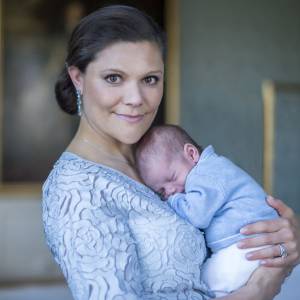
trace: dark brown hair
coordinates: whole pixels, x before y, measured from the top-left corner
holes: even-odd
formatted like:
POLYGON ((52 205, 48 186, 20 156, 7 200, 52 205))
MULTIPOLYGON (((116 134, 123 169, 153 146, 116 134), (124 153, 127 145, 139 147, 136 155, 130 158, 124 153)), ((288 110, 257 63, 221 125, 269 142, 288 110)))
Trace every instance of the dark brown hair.
POLYGON ((72 115, 77 113, 76 98, 76 93, 75 88, 68 73, 67 66, 76 66, 83 74, 91 61, 92 62, 100 51, 114 43, 123 41, 128 42, 135 42, 146 41, 153 42, 157 44, 161 52, 163 60, 165 60, 166 50, 165 37, 162 31, 150 16, 133 7, 121 5, 112 5, 100 9, 83 18, 75 28, 69 40, 67 51, 66 65, 63 69, 55 85, 55 93, 57 101, 62 110, 72 115))
POLYGON ((149 157, 153 155, 154 159, 158 155, 164 155, 165 158, 170 160, 177 156, 182 155, 184 148, 185 144, 189 143, 195 146, 201 155, 203 149, 198 143, 194 141, 184 129, 177 125, 166 124, 168 125, 164 125, 154 126, 148 130, 144 136, 140 140, 137 144, 135 151, 137 168, 140 170, 141 168, 146 166, 145 162, 149 157))

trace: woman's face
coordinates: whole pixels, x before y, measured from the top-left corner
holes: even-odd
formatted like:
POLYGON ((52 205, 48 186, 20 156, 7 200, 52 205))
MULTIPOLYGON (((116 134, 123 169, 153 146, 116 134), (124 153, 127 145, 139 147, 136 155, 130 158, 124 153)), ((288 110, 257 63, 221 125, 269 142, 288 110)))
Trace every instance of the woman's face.
POLYGON ((80 72, 76 75, 76 71, 69 70, 74 83, 80 90, 83 95, 83 113, 82 117, 89 123, 89 126, 101 136, 103 135, 125 144, 132 144, 137 142, 150 126, 155 116, 163 94, 163 86, 164 66, 160 50, 155 43, 147 42, 119 42, 105 48, 97 55, 96 59, 89 64, 84 74, 80 72))

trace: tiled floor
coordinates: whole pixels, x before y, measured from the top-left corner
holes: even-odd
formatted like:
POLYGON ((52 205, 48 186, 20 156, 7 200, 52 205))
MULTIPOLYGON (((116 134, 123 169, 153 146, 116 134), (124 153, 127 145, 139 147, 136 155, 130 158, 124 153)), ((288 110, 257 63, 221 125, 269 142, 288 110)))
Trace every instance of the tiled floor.
MULTIPOLYGON (((56 285, 42 286, 32 286, 28 287, 12 288, 0 289, 0 300, 57 300, 72 300, 72 296, 66 286, 61 284, 56 285)), ((300 300, 300 265, 294 271, 292 275, 286 281, 284 285, 280 294, 274 300, 300 300)))

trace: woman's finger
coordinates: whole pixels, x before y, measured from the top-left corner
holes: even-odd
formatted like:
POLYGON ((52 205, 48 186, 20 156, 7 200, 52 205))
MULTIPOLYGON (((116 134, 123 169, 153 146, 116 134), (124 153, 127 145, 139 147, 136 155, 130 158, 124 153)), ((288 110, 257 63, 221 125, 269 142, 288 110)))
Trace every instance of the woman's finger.
POLYGON ((271 257, 279 257, 281 253, 280 254, 280 249, 279 245, 276 245, 272 246, 268 246, 264 248, 257 250, 248 252, 245 257, 249 260, 258 260, 267 259, 271 257))
POLYGON ((290 257, 294 258, 293 264, 295 265, 299 263, 300 261, 300 225, 299 220, 296 216, 292 209, 285 204, 285 203, 278 199, 276 199, 270 196, 267 200, 270 205, 278 211, 279 215, 287 220, 289 220, 290 223, 287 229, 287 233, 291 238, 292 236, 292 242, 289 244, 293 246, 290 252, 291 253, 290 257))
POLYGON ((268 204, 272 207, 277 210, 277 211, 281 217, 290 219, 291 220, 295 218, 295 216, 293 210, 289 207, 282 201, 271 196, 268 196, 267 199, 268 204))
POLYGON ((285 258, 279 257, 278 257, 271 259, 264 259, 261 261, 260 262, 261 265, 268 267, 290 267, 294 266, 294 263, 295 259, 294 255, 291 255, 285 258))
POLYGON ((246 254, 246 258, 249 260, 259 260, 272 258, 276 258, 280 257, 285 258, 288 256, 296 254, 295 249, 295 243, 291 242, 289 243, 279 244, 263 247, 265 248, 256 249, 253 251, 251 251, 246 254), (283 251, 285 252, 283 254, 282 250, 283 251))
POLYGON ((293 251, 297 250, 297 245, 296 241, 295 234, 293 231, 286 227, 276 232, 274 232, 263 234, 249 238, 246 238, 238 242, 238 247, 242 249, 245 248, 251 248, 270 245, 274 245, 291 243, 292 244, 296 246, 294 248, 293 246, 293 251))
POLYGON ((282 232, 275 232, 277 233, 272 233, 256 236, 252 238, 247 238, 242 240, 237 243, 238 247, 242 249, 258 247, 264 246, 277 244, 282 243, 283 238, 283 234, 280 233, 282 232))
POLYGON ((268 245, 273 248, 257 250, 249 253, 250 260, 262 259, 266 266, 281 266, 286 267, 300 263, 300 227, 299 222, 292 209, 291 209, 280 200, 272 197, 268 197, 268 201, 271 206, 276 209, 281 217, 271 220, 265 220, 250 224, 241 229, 241 233, 246 235, 255 234, 260 234, 254 237, 244 239, 238 243, 238 248, 254 248, 268 245), (284 259, 281 259, 276 252, 276 248, 279 249, 279 244, 283 244, 286 248, 288 252, 288 257, 284 259))
POLYGON ((268 233, 276 232, 280 230, 285 227, 290 227, 290 221, 286 219, 280 218, 276 219, 260 221, 259 221, 255 223, 249 224, 244 227, 240 230, 240 233, 247 235, 251 234, 268 233))

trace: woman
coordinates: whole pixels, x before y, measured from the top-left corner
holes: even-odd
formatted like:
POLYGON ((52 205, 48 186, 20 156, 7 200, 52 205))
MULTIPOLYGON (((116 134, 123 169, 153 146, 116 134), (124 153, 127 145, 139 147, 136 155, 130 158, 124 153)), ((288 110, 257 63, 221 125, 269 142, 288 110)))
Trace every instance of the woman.
MULTIPOLYGON (((68 113, 81 115, 79 129, 67 149, 58 160, 43 187, 43 217, 48 245, 62 270, 75 299, 82 300, 119 299, 209 299, 209 293, 201 282, 201 266, 206 255, 205 244, 202 234, 177 216, 155 193, 142 184, 134 165, 133 146, 149 128, 156 114, 163 92, 164 60, 164 40, 159 28, 149 17, 136 9, 124 6, 110 6, 97 11, 83 19, 75 29, 70 39, 65 67, 56 85, 56 97, 62 109, 68 113)), ((271 200, 283 218, 273 221, 249 225, 247 233, 267 233, 244 242, 245 248, 268 244, 273 246, 255 253, 252 259, 263 258, 266 265, 272 265, 278 268, 259 268, 245 287, 221 299, 273 299, 286 275, 299 259, 299 238, 292 234, 299 229, 292 211, 279 201, 271 200), (280 257, 280 248, 288 252, 287 258, 280 257)))

